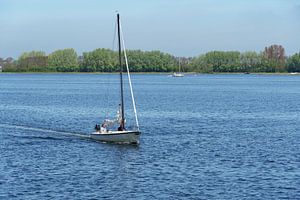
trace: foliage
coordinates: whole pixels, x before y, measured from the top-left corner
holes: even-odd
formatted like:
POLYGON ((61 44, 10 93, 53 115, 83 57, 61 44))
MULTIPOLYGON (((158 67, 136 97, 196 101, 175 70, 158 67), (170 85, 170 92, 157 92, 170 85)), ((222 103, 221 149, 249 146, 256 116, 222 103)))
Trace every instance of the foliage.
POLYGON ((48 60, 48 66, 56 71, 61 72, 70 72, 79 71, 78 64, 77 54, 75 50, 73 49, 62 49, 64 50, 59 50, 55 51, 49 55, 48 60))
MULTIPOLYGON (((127 53, 130 70, 133 72, 167 72, 178 71, 179 64, 182 72, 200 72, 204 73, 225 72, 287 72, 300 72, 300 52, 286 59, 284 48, 280 45, 272 45, 265 48, 263 52, 259 53, 250 51, 246 52, 230 51, 213 51, 192 58, 182 57, 176 57, 170 54, 159 51, 128 50, 127 53)), ((24 52, 16 61, 11 58, 3 59, 0 58, 0 63, 4 71, 19 72, 31 71, 36 72, 115 72, 119 71, 119 65, 118 52, 103 48, 99 48, 89 52, 85 52, 79 57, 74 49, 66 49, 54 51, 47 56, 45 52, 39 51, 24 52)), ((123 68, 126 61, 122 58, 123 68)))
POLYGON ((252 52, 248 51, 250 52, 245 52, 240 54, 240 64, 241 68, 240 72, 264 72, 263 66, 262 65, 262 61, 263 57, 262 54, 254 52, 252 52))
POLYGON ((127 52, 129 59, 129 63, 128 63, 131 68, 131 71, 136 72, 167 72, 174 71, 175 66, 177 66, 175 57, 169 54, 158 51, 148 51, 144 52, 139 50, 130 50, 127 52))
MULTIPOLYGON (((131 71, 136 72, 165 72, 170 71, 173 69, 176 62, 175 58, 169 54, 163 53, 159 51, 151 51, 145 52, 138 50, 130 50, 126 52, 128 57, 129 57, 128 61, 128 65, 130 66, 131 71)), ((114 72, 119 71, 119 67, 118 52, 115 52, 108 49, 97 49, 91 52, 84 52, 81 64, 80 70, 84 72, 114 72)), ((122 62, 124 65, 125 61, 123 58, 122 62)))
POLYGON ((30 52, 26 52, 21 55, 18 60, 17 65, 17 71, 25 72, 28 71, 38 72, 39 71, 45 71, 45 67, 47 67, 48 57, 47 57, 45 52, 39 51, 32 51, 30 52))
POLYGON ((111 50, 102 48, 100 49, 95 49, 94 51, 90 52, 84 52, 80 68, 80 71, 85 72, 97 72, 95 71, 102 72, 113 72, 118 71, 116 67, 118 62, 118 58, 117 53, 111 50))
POLYGON ((207 53, 203 55, 201 55, 193 59, 190 65, 194 70, 194 71, 207 73, 218 72, 253 72, 258 70, 256 70, 261 64, 261 55, 256 53, 257 52, 248 52, 242 53, 235 51, 224 52, 222 51, 213 51, 207 53))
POLYGON ((285 66, 285 49, 280 45, 272 45, 268 47, 265 47, 265 49, 263 53, 264 57, 264 63, 267 68, 266 71, 269 72, 282 72, 286 71, 285 66))
POLYGON ((287 63, 287 68, 288 72, 300 72, 300 53, 297 53, 292 56, 288 58, 287 63))
POLYGON ((194 70, 194 71, 207 73, 216 72, 270 72, 283 72, 287 71, 285 63, 285 51, 283 47, 279 45, 273 45, 269 47, 266 47, 263 53, 250 52, 246 52, 242 53, 235 51, 230 51, 226 52, 222 51, 213 51, 197 57, 193 59, 190 65, 194 70))

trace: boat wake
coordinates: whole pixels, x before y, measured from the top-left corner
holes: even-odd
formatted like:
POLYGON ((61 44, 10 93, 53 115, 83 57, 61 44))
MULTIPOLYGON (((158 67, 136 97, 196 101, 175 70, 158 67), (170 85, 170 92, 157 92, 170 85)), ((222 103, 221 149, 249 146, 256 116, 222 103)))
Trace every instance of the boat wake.
POLYGON ((6 124, 2 123, 1 125, 0 123, 0 127, 9 128, 24 130, 28 130, 40 132, 49 133, 58 134, 66 136, 75 137, 79 137, 84 139, 88 139, 89 137, 90 136, 85 134, 79 133, 75 133, 63 131, 52 130, 48 129, 39 128, 26 126, 20 125, 10 124, 6 124))

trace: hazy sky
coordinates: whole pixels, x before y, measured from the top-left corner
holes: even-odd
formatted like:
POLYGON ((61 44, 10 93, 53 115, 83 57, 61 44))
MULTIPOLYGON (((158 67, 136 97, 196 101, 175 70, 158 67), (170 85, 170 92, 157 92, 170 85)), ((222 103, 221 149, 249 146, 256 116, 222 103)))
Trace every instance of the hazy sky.
POLYGON ((127 49, 159 50, 179 56, 195 56, 209 51, 216 50, 261 51, 266 46, 273 44, 282 44, 289 55, 300 51, 300 0, 125 0, 4 0, 0 0, 0 57, 18 57, 22 52, 34 50, 42 50, 48 53, 58 49, 67 48, 74 48, 80 54, 85 51, 89 51, 98 48, 112 48, 116 9, 120 12, 127 49))

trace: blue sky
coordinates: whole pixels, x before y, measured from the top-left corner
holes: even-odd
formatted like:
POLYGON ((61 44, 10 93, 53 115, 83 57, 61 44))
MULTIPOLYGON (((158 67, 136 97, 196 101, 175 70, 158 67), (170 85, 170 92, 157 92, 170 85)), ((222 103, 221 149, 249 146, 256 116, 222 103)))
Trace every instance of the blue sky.
POLYGON ((112 48, 113 35, 116 9, 121 14, 127 49, 159 50, 179 56, 195 56, 209 51, 216 50, 261 51, 266 46, 273 44, 280 44, 284 46, 288 55, 295 53, 300 51, 300 0, 147 0, 111 0, 107 1, 101 0, 0 0, 0 57, 18 57, 23 51, 40 50, 50 53, 55 50, 65 48, 74 48, 80 54, 85 51, 89 51, 98 48, 112 48))

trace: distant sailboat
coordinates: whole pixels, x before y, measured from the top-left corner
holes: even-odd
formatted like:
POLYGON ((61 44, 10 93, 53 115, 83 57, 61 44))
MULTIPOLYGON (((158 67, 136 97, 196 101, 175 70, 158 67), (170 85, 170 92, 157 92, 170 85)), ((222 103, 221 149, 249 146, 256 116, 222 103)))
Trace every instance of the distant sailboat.
POLYGON ((116 118, 111 120, 106 118, 101 125, 96 124, 95 128, 95 132, 90 134, 90 138, 100 141, 109 142, 122 143, 139 144, 139 137, 141 133, 139 130, 139 127, 135 103, 133 92, 130 75, 128 65, 124 42, 120 22, 120 17, 118 13, 117 16, 118 38, 119 57, 120 73, 120 100, 119 109, 116 118), (135 118, 136 125, 134 130, 127 130, 125 126, 126 121, 125 118, 124 102, 123 85, 123 69, 121 53, 122 49, 121 48, 121 34, 122 36, 122 41, 124 53, 125 61, 130 89, 133 107, 135 118), (118 130, 113 131, 109 130, 108 131, 109 127, 113 126, 114 124, 118 124, 118 130))
POLYGON ((175 77, 184 77, 184 74, 179 71, 181 71, 180 68, 180 57, 178 63, 178 69, 179 67, 178 72, 174 72, 172 76, 175 77))

